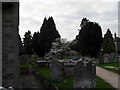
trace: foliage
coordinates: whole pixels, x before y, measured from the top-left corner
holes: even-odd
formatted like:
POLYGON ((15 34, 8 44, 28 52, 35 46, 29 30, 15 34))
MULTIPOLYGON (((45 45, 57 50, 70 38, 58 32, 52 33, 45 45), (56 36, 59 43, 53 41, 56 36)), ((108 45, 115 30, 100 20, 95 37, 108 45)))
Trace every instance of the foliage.
POLYGON ((32 50, 31 41, 32 36, 30 30, 29 32, 29 29, 27 33, 26 31, 23 39, 23 43, 25 52, 25 54, 30 55, 32 54, 32 50))
POLYGON ((23 70, 28 68, 30 65, 31 64, 23 64, 19 66, 21 70, 22 68, 23 70))
POLYGON ((31 65, 29 64, 23 64, 19 66, 20 70, 20 74, 27 74, 28 72, 28 67, 31 65))
POLYGON ((56 38, 60 38, 59 32, 56 30, 56 26, 54 21, 53 18, 54 17, 49 17, 47 21, 46 17, 43 22, 42 26, 40 30, 40 34, 39 32, 35 33, 34 33, 32 42, 32 46, 35 53, 36 52, 39 57, 44 57, 44 55, 50 51, 52 44, 52 43, 56 38))
POLYGON ((83 18, 81 22, 80 27, 84 27, 89 21, 87 18, 83 18))
POLYGON ((31 57, 32 63, 36 64, 34 63, 36 63, 38 58, 37 55, 32 55, 31 57))
POLYGON ((103 48, 103 54, 108 53, 108 54, 115 53, 116 49, 115 51, 115 44, 110 30, 108 29, 105 35, 104 36, 102 48, 103 48))
POLYGON ((18 33, 19 43, 19 56, 23 55, 25 53, 22 41, 20 35, 18 33))
POLYGON ((71 59, 72 57, 72 59, 76 57, 78 54, 76 51, 71 50, 69 46, 71 44, 69 42, 63 39, 58 38, 55 40, 56 41, 52 43, 52 47, 51 50, 46 56, 50 58, 63 59, 71 59))
POLYGON ((47 68, 40 68, 37 70, 38 74, 42 75, 44 79, 48 79, 46 80, 50 81, 50 70, 47 68))
POLYGON ((79 32, 78 39, 79 45, 79 49, 78 49, 81 55, 84 56, 96 57, 98 54, 100 50, 102 43, 102 39, 103 41, 102 36, 102 32, 101 28, 98 23, 92 22, 89 21, 85 19, 84 24, 82 24, 81 30, 79 32))
POLYGON ((33 35, 32 39, 31 43, 32 41, 32 46, 33 52, 39 54, 39 48, 38 50, 39 46, 38 41, 40 32, 39 34, 39 32, 35 32, 33 35))

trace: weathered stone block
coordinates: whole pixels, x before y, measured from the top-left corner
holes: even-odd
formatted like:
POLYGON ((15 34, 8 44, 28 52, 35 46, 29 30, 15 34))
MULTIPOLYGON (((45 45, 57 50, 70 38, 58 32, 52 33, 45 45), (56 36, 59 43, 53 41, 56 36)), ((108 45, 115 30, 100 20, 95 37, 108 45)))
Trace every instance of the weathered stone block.
POLYGON ((75 89, 82 88, 95 88, 96 86, 96 65, 91 62, 93 61, 86 59, 83 60, 85 61, 81 61, 77 63, 75 67, 74 80, 74 87, 75 89))

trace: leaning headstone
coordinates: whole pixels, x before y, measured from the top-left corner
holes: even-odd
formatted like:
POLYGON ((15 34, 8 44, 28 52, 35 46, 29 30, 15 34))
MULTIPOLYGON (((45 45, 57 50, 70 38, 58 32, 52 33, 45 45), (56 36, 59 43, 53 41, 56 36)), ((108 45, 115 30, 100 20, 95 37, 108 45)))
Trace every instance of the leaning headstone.
POLYGON ((95 88, 96 86, 96 65, 94 63, 93 64, 91 60, 85 59, 80 61, 76 64, 75 68, 74 77, 74 86, 75 90, 79 88, 95 88))
POLYGON ((50 71, 50 76, 52 81, 61 81, 62 79, 62 68, 60 62, 56 60, 51 60, 50 65, 51 73, 50 71))

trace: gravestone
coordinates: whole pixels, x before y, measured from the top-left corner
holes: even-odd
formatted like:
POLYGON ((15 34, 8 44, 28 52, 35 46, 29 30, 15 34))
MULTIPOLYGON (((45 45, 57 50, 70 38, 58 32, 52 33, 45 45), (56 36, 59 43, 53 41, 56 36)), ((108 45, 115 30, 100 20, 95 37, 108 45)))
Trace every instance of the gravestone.
POLYGON ((104 63, 108 63, 110 56, 109 58, 108 54, 104 54, 104 63))
POLYGON ((76 64, 75 68, 74 72, 75 70, 74 75, 74 86, 75 90, 79 88, 95 88, 96 86, 96 65, 94 63, 93 64, 91 60, 85 59, 80 61, 76 64))
POLYGON ((50 71, 51 69, 50 76, 52 81, 61 81, 62 79, 62 68, 60 62, 56 60, 51 60, 50 65, 50 71))

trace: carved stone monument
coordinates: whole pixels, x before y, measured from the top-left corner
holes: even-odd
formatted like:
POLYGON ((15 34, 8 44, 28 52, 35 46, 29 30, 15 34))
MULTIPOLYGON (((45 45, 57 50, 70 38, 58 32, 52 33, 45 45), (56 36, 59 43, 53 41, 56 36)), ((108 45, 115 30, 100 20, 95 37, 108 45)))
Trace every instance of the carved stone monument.
POLYGON ((82 60, 77 63, 75 67, 74 80, 74 86, 75 90, 77 89, 78 90, 78 88, 95 88, 96 86, 96 68, 95 64, 93 64, 91 60, 85 59, 86 60, 82 60))

